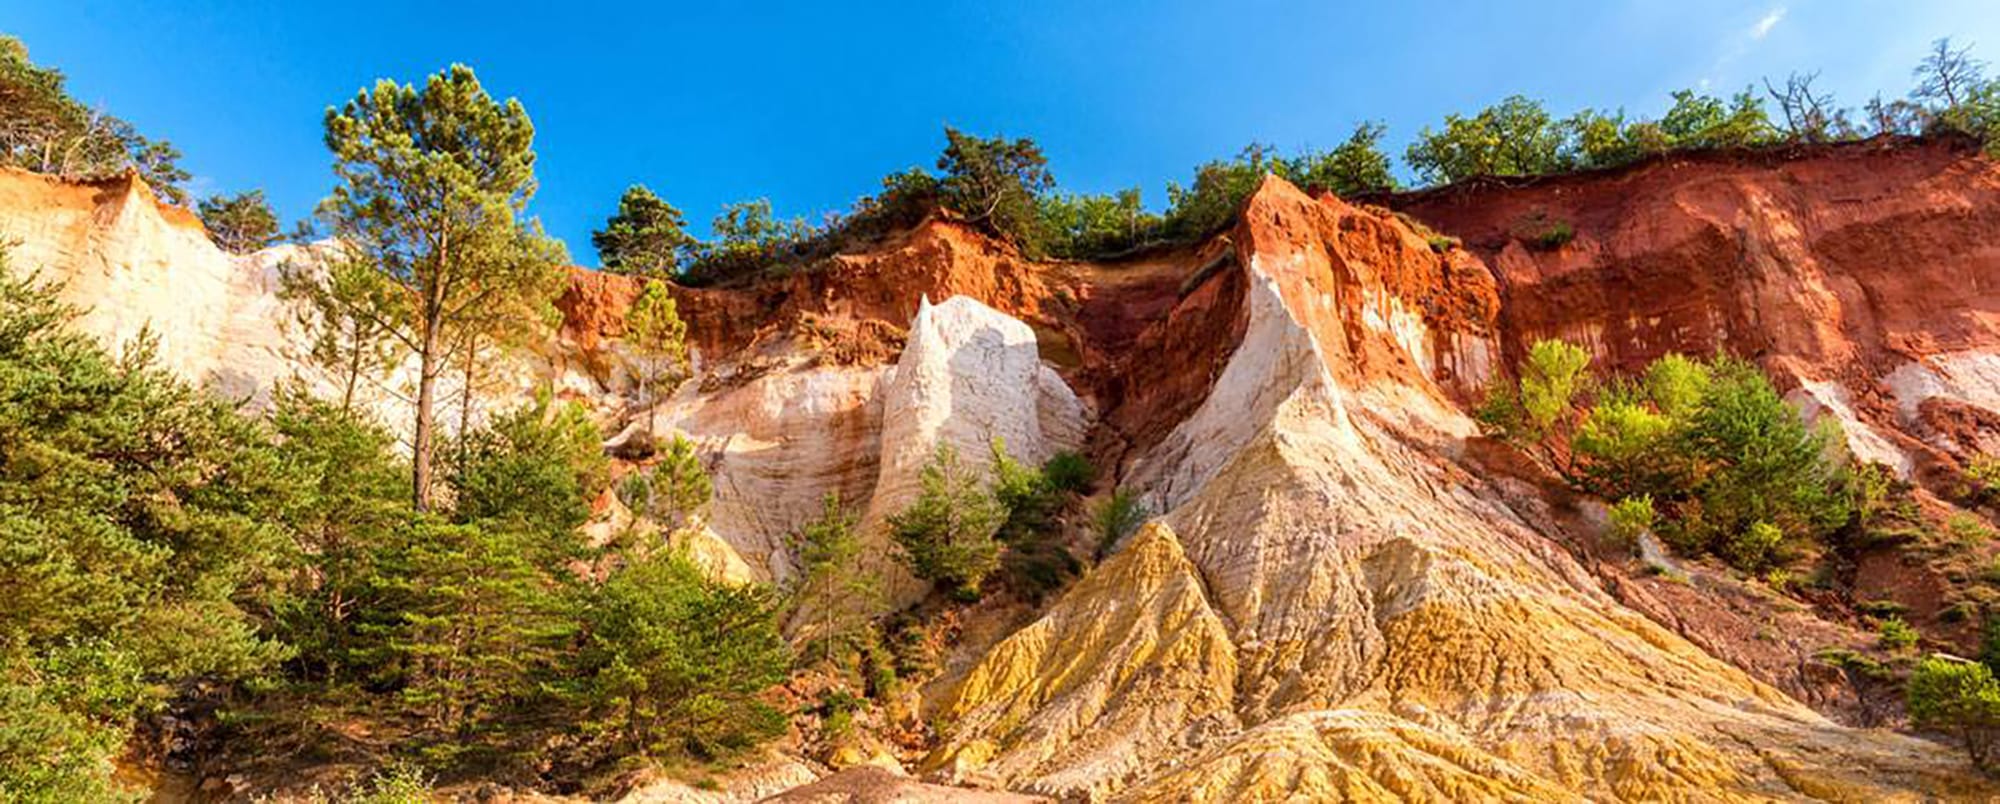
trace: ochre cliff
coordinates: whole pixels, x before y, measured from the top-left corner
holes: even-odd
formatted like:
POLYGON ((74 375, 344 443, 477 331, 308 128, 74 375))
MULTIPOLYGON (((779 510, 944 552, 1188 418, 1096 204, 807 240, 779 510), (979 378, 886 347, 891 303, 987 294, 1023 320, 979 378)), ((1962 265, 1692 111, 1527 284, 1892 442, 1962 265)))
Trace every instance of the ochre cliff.
MULTIPOLYGON (((1973 452, 2000 446, 1999 166, 1953 142, 1877 142, 1796 153, 1680 156, 1599 174, 1444 190, 1355 205, 1268 179, 1222 236, 1113 263, 1040 263, 945 219, 790 274, 723 288, 673 288, 699 350, 699 375, 645 411, 632 398, 619 339, 633 281, 578 269, 558 334, 523 364, 523 385, 550 384, 597 409, 618 451, 643 417, 696 440, 716 480, 706 531, 734 576, 780 581, 793 570, 785 536, 836 491, 875 523, 908 498, 921 460, 942 442, 980 466, 995 435, 1025 459, 1079 447, 1147 503, 1153 519, 1018 626, 966 644, 957 664, 922 691, 917 714, 939 728, 902 762, 927 779, 1066 798, 1130 800, 1984 800, 2000 793, 1945 746, 1889 730, 1843 726, 1842 696, 1801 669, 1816 648, 1859 644, 1853 623, 1728 593, 1727 578, 1680 586, 1644 579, 1593 548, 1602 525, 1582 502, 1478 435, 1465 406, 1537 337, 1585 342, 1608 368, 1633 368, 1664 352, 1730 350, 1758 359, 1808 411, 1839 417, 1857 454, 1939 483, 1973 452), (1742 635, 1752 621, 1785 623, 1769 644, 1742 635), (1540 237, 1557 220, 1574 232, 1563 244, 1540 237)), ((170 365, 200 378, 237 364, 277 377, 291 357, 268 277, 275 255, 228 258, 136 187, 69 185, 0 173, 0 235, 17 241, 13 264, 70 279, 72 300, 108 312, 82 322, 107 339, 127 338, 147 317, 182 334, 163 343, 170 365)))
POLYGON ((1982 790, 1943 748, 1896 734, 1848 730, 1615 600, 1565 546, 1579 539, 1553 504, 1461 460, 1473 429, 1449 387, 1487 372, 1501 334, 1493 285, 1473 263, 1434 255, 1423 239, 1388 216, 1270 182, 1252 198, 1232 236, 1236 258, 1208 283, 1242 283, 1235 308, 1187 296, 1194 309, 1241 319, 1241 339, 1193 412, 1131 461, 1123 480, 1148 495, 1159 523, 1099 568, 1117 583, 1081 582, 1039 622, 999 645, 947 699, 959 722, 931 764, 958 778, 1054 795, 1154 800, 1417 799, 1889 798, 1911 791, 1973 796, 1982 790), (1215 622, 1228 636, 1187 646, 1189 623, 1215 622), (1134 623, 1113 635, 1075 625, 1122 622, 1134 623), (1228 689, 1226 706, 1190 692, 1228 689), (1149 713, 1142 726, 1120 725, 1134 711, 1149 713), (1101 747, 1112 734, 1128 741, 1113 752, 1101 747), (1196 594, 1175 577, 1199 577, 1196 594))
POLYGON ((1755 359, 1782 383, 1847 420, 1858 451, 1910 475, 1934 474, 1975 451, 1994 448, 2000 431, 1965 426, 2000 404, 2000 366, 1991 354, 2000 332, 2000 174, 1972 143, 1949 139, 1921 142, 1887 139, 1766 154, 1715 153, 1672 156, 1613 171, 1507 184, 1447 188, 1393 199, 1395 208, 1454 236, 1490 267, 1504 298, 1500 327, 1503 353, 1516 359, 1535 338, 1559 337, 1590 345, 1608 367, 1631 370, 1668 351, 1702 354, 1724 350, 1755 359), (1571 228, 1573 239, 1552 248, 1537 243, 1535 231, 1560 224, 1571 228))

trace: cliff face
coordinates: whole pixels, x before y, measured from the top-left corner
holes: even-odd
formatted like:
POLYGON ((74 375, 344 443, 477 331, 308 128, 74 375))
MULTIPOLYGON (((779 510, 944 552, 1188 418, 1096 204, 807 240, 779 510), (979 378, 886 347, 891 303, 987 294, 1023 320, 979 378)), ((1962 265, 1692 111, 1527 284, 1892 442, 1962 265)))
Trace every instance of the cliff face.
MULTIPOLYGON (((1589 344, 1607 366, 1633 368, 1664 352, 1730 349, 1760 359, 1807 408, 1842 418, 1857 452, 1926 478, 2000 437, 2000 374, 1993 280, 2000 221, 2000 167, 1950 145, 1875 144, 1777 158, 1683 157, 1608 174, 1400 197, 1387 209, 1349 204, 1268 179, 1230 232, 1207 243, 1116 264, 1038 264, 943 220, 803 272, 728 289, 674 289, 700 352, 700 375, 645 412, 629 397, 619 337, 632 282, 580 270, 563 302, 563 330, 523 363, 522 376, 591 403, 622 446, 644 416, 699 443, 715 478, 712 560, 741 578, 782 579, 791 569, 784 538, 834 490, 876 522, 907 500, 922 460, 941 442, 981 466, 996 435, 1023 459, 1079 447, 1148 503, 1153 519, 1019 629, 971 652, 924 693, 923 714, 941 727, 928 751, 904 758, 932 778, 1065 797, 1147 800, 1395 799, 1452 800, 1981 798, 1994 795, 1953 752, 1929 741, 1837 724, 1844 694, 1804 669, 1815 649, 1865 640, 1852 626, 1734 592, 1726 579, 1684 586, 1637 578, 1590 552, 1599 529, 1585 508, 1479 438, 1463 406, 1536 338, 1561 336, 1589 344), (1574 237, 1545 247, 1540 234, 1559 220, 1574 237), (1465 241, 1443 249, 1411 220, 1465 241), (1768 641, 1746 632, 1783 623, 1768 641)), ((154 319, 171 365, 200 378, 234 366, 267 383, 289 365, 283 307, 270 297, 271 254, 229 259, 134 186, 115 191, 0 173, 0 234, 20 241, 12 262, 66 277, 92 331, 115 340, 154 319)))
POLYGON ((956 728, 931 762, 956 778, 1050 794, 1147 800, 1464 799, 1891 797, 1907 789, 1972 794, 1978 789, 1939 747, 1889 733, 1850 731, 1621 603, 1565 546, 1582 540, 1556 503, 1464 459, 1472 424, 1451 400, 1456 386, 1486 374, 1507 338, 1492 283, 1473 261, 1434 254, 1422 238, 1387 215, 1305 195, 1273 180, 1252 199, 1232 237, 1235 259, 1208 282, 1242 287, 1231 304, 1186 294, 1187 313, 1239 320, 1240 340, 1193 411, 1140 453, 1125 476, 1162 514, 1155 524, 1034 624, 997 646, 948 700, 956 728))
POLYGON ((1558 337, 1589 345, 1608 366, 1631 370, 1668 351, 1702 354, 1721 349, 1755 359, 1801 398, 1842 418, 1859 455, 1895 467, 1904 477, 1935 478, 1971 453, 1995 448, 1995 431, 1975 425, 2000 403, 2000 365, 1993 356, 2000 334, 2000 174, 1967 143, 1881 140, 1777 156, 1710 155, 1669 158, 1626 169, 1506 186, 1446 189, 1397 199, 1396 208, 1454 236, 1490 267, 1502 290, 1502 350, 1515 360, 1535 338, 1558 337), (1536 234, 1558 225, 1569 227, 1574 239, 1552 248, 1538 244, 1536 234))

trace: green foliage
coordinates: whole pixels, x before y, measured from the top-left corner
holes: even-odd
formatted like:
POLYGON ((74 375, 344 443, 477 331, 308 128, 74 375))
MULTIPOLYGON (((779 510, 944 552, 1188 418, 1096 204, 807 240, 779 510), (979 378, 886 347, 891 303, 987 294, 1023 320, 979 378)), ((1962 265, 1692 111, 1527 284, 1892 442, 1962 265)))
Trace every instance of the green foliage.
POLYGON ((272 245, 279 240, 279 223, 262 190, 245 191, 234 196, 214 195, 199 202, 197 211, 211 239, 221 248, 234 254, 247 254, 272 245))
POLYGON ((112 760, 122 751, 133 713, 145 702, 155 699, 131 655, 105 643, 67 643, 34 658, 12 647, 0 654, 0 798, 12 802, 139 801, 140 791, 128 789, 112 778, 112 760))
POLYGON ((412 498, 419 512, 431 509, 437 378, 460 358, 470 371, 478 362, 477 339, 513 329, 522 315, 536 311, 562 289, 561 248, 520 217, 535 189, 532 122, 518 100, 494 101, 468 66, 454 65, 419 87, 383 80, 325 116, 325 143, 333 154, 337 185, 321 208, 344 252, 341 261, 375 272, 376 287, 395 291, 331 298, 378 324, 377 335, 395 339, 417 356, 420 366, 413 432, 412 498))
POLYGON ((1977 502, 1983 504, 2000 499, 2000 457, 1982 453, 1970 458, 1966 464, 1965 477, 1968 487, 1968 495, 1977 502))
POLYGON ((1980 647, 1978 655, 1979 661, 1990 669, 2000 666, 2000 617, 1989 614, 1984 617, 1982 624, 1980 647))
POLYGON ((1543 250, 1553 250, 1558 249, 1567 244, 1574 238, 1574 231, 1571 225, 1566 221, 1557 220, 1550 223, 1535 236, 1534 244, 1543 250))
POLYGON ((279 298, 289 303, 293 323, 306 342, 305 362, 340 390, 339 405, 344 410, 354 410, 364 388, 390 371, 408 352, 400 340, 389 335, 390 326, 377 311, 395 309, 401 303, 396 285, 363 261, 364 255, 337 246, 318 253, 315 260, 282 262, 279 266, 279 298))
POLYGON ((1045 250, 1051 256, 1062 258, 1090 258, 1129 250, 1143 243, 1160 225, 1160 217, 1144 210, 1139 190, 1134 188, 1111 195, 1050 194, 1040 199, 1038 212, 1040 233, 1045 250))
POLYGON ((1192 183, 1185 187, 1173 182, 1168 187, 1169 208, 1162 225, 1163 233, 1170 239, 1184 241, 1196 240, 1212 234, 1231 220, 1267 175, 1281 169, 1283 162, 1270 146, 1252 143, 1231 160, 1212 161, 1198 167, 1192 183))
POLYGON ((1061 509, 1093 480, 1094 468, 1079 454, 1066 451, 1056 453, 1040 467, 1024 466, 1010 456, 997 438, 993 443, 993 496, 1005 512, 1005 518, 996 535, 1006 546, 1002 562, 1008 577, 1020 590, 1036 600, 1081 570, 1081 564, 1059 540, 1057 516, 1061 509))
POLYGON ((881 602, 879 579, 862 566, 863 546, 854 516, 845 510, 837 493, 830 492, 823 498, 821 515, 803 525, 792 537, 792 548, 799 565, 799 576, 793 591, 791 619, 797 628, 811 632, 810 637, 820 648, 820 662, 833 661, 835 648, 843 645, 857 648, 873 641, 870 618, 881 602))
POLYGON ((726 204, 721 213, 711 222, 711 229, 716 238, 714 248, 726 253, 738 254, 767 252, 780 246, 798 241, 811 235, 811 227, 802 219, 781 222, 775 215, 769 199, 760 198, 753 200, 726 204))
POLYGON ((541 694, 538 682, 552 672, 574 627, 566 585, 569 575, 548 559, 569 554, 573 534, 539 532, 502 521, 456 524, 425 517, 402 529, 376 559, 380 569, 374 594, 392 614, 382 636, 401 707, 420 716, 433 741, 433 757, 447 761, 485 746, 469 738, 499 729, 499 721, 533 703, 541 694))
POLYGON ((1708 392, 1713 380, 1713 374, 1708 365, 1678 353, 1670 353, 1649 364, 1643 379, 1644 390, 1648 398, 1663 415, 1676 418, 1685 417, 1697 409, 1708 392))
POLYGON ((1713 96, 1701 95, 1689 90, 1679 90, 1672 93, 1674 104, 1660 120, 1659 126, 1674 148, 1710 148, 1747 147, 1770 143, 1775 139, 1776 133, 1763 108, 1762 100, 1748 88, 1726 101, 1713 96))
POLYGON ((793 659, 777 627, 778 599, 768 588, 754 585, 732 586, 708 580, 688 558, 669 549, 636 556, 613 572, 593 598, 588 614, 589 697, 600 724, 637 752, 684 753, 705 759, 723 756, 784 733, 786 716, 759 696, 784 679, 793 659))
POLYGON ((624 343, 635 353, 636 374, 641 390, 641 404, 646 411, 645 451, 654 449, 654 418, 655 390, 660 384, 676 382, 684 376, 689 365, 685 322, 679 317, 676 303, 664 282, 650 279, 627 311, 624 343))
POLYGON ((1558 122, 1538 102, 1517 94, 1472 116, 1448 115, 1441 130, 1425 127, 1406 151, 1405 161, 1428 184, 1450 183, 1480 176, 1525 176, 1621 165, 1649 155, 1685 148, 1750 147, 1774 142, 1778 134, 1765 113, 1761 99, 1748 89, 1727 100, 1683 90, 1672 93, 1673 105, 1659 121, 1631 120, 1621 111, 1609 114, 1588 108, 1558 122))
POLYGON ((1975 765, 1991 771, 2000 743, 2000 681, 1996 681, 1991 670, 1982 664, 1933 656, 1919 661, 1906 684, 1906 705, 1913 722, 1920 727, 1945 731, 1957 739, 1975 765))
POLYGON ((1536 439, 1550 434, 1570 415, 1572 402, 1583 387, 1590 358, 1580 347, 1560 340, 1545 339, 1532 344, 1527 360, 1522 364, 1519 388, 1519 399, 1527 436, 1536 439))
POLYGON ((0 35, 0 164, 71 178, 102 178, 133 170, 168 202, 185 206, 188 196, 181 185, 191 176, 178 166, 179 153, 170 143, 144 138, 131 124, 81 103, 67 94, 63 73, 31 62, 26 45, 16 37, 0 35))
POLYGON ((1067 450, 1057 452, 1045 461, 1041 469, 1044 480, 1050 489, 1060 493, 1078 494, 1087 491, 1095 479, 1096 473, 1095 467, 1079 453, 1067 450))
POLYGON ((1728 357, 1700 362, 1672 354, 1653 363, 1641 379, 1595 383, 1584 373, 1589 357, 1575 346, 1545 340, 1532 346, 1517 386, 1497 386, 1475 413, 1483 428, 1531 448, 1578 488, 1616 499, 1645 496, 1671 518, 1655 526, 1662 538, 1685 552, 1714 552, 1741 569, 1756 571, 1787 559, 1790 540, 1819 540, 1850 521, 1858 494, 1866 491, 1840 464, 1838 431, 1809 427, 1754 365, 1728 357))
POLYGON ((1405 160, 1426 182, 1447 183, 1476 176, 1531 175, 1554 172, 1563 168, 1563 136, 1541 103, 1515 94, 1469 118, 1448 114, 1441 132, 1425 127, 1406 151, 1405 160))
POLYGON ((1720 552, 1733 566, 1752 571, 1764 568, 1772 563, 1784 540, 1784 531, 1764 521, 1755 521, 1745 528, 1726 537, 1721 543, 1720 552))
POLYGON ((625 343, 647 355, 669 363, 667 371, 684 371, 688 359, 685 339, 687 328, 685 323, 678 315, 676 303, 665 283, 656 280, 647 282, 639 297, 635 299, 627 313, 625 343))
POLYGON ((503 522, 510 528, 566 534, 588 521, 591 501, 608 483, 609 460, 602 454, 601 435, 582 405, 572 402, 557 404, 544 395, 495 419, 489 426, 468 436, 461 447, 463 458, 453 478, 456 491, 455 520, 463 522, 503 522))
POLYGON ((1032 139, 982 138, 946 126, 947 145, 936 166, 943 174, 939 187, 944 204, 963 216, 968 223, 1012 242, 1034 257, 1043 253, 1038 199, 1056 186, 1040 148, 1032 139))
POLYGON ((1380 150, 1380 143, 1387 127, 1377 122, 1359 123, 1348 139, 1332 150, 1324 153, 1308 152, 1282 162, 1282 176, 1303 188, 1322 188, 1342 197, 1391 191, 1396 188, 1390 158, 1380 150))
POLYGON ((297 384, 277 390, 271 417, 284 465, 302 483, 296 504, 282 512, 282 521, 305 560, 291 582, 291 592, 276 606, 274 633, 298 652, 293 667, 301 678, 336 681, 370 665, 370 641, 360 636, 361 619, 373 610, 370 596, 378 568, 375 560, 409 518, 403 481, 407 471, 393 451, 393 436, 361 415, 315 398, 297 384))
POLYGON ((963 465, 954 449, 942 443, 920 474, 921 493, 908 507, 888 518, 892 538, 901 549, 900 557, 917 577, 932 581, 951 595, 966 599, 977 599, 982 582, 999 567, 1000 542, 995 537, 1008 518, 1009 510, 984 488, 972 470, 963 465))
POLYGON ((1688 416, 1683 448, 1701 470, 1691 492, 1700 501, 1702 520, 1715 534, 1738 534, 1755 522, 1769 523, 1787 533, 1815 539, 1848 522, 1852 500, 1844 491, 1840 467, 1833 461, 1838 432, 1809 427, 1752 363, 1723 357, 1710 364, 1713 379, 1700 407, 1688 416))
POLYGON ((1989 81, 1984 74, 1985 62, 1971 57, 1970 47, 1954 48, 1949 38, 1935 40, 1930 52, 1913 72, 1918 84, 1910 94, 1910 100, 1917 110, 1910 117, 1921 118, 1923 127, 1964 133, 1985 140, 1990 153, 2000 131, 2000 82, 1989 81))
POLYGON ((1629 549, 1636 546, 1641 535, 1650 531, 1654 525, 1656 514, 1651 496, 1641 495, 1621 499, 1609 508, 1609 534, 1614 542, 1629 549))
POLYGON ((0 764, 0 790, 9 800, 72 800, 114 796, 104 763, 117 751, 134 716, 157 705, 172 685, 197 677, 226 681, 258 675, 284 657, 284 649, 256 629, 294 554, 276 522, 295 499, 296 480, 258 424, 153 365, 150 339, 143 336, 118 359, 64 326, 74 313, 59 303, 53 289, 27 283, 0 265, 0 590, 0 764))
POLYGON ((677 433, 666 445, 655 464, 626 476, 619 489, 620 498, 635 515, 658 523, 670 533, 677 532, 691 522, 713 496, 712 483, 693 442, 677 433))
POLYGON ((1642 390, 1625 386, 1615 386, 1588 409, 1571 442, 1575 453, 1583 458, 1579 472, 1584 484, 1609 496, 1625 498, 1663 492, 1680 483, 1685 460, 1678 449, 1678 422, 1649 403, 1642 390))
POLYGON ((1994 539, 1996 534, 1992 528, 1976 515, 1962 511, 1956 511, 1946 519, 1946 528, 1951 538, 1959 546, 1969 548, 1976 547, 1994 539))
POLYGON ((695 239, 685 232, 685 223, 681 211, 664 201, 643 185, 631 185, 621 197, 616 212, 607 220, 605 228, 592 233, 592 242, 606 270, 616 273, 652 276, 672 276, 677 272, 681 256, 695 245, 695 239))
POLYGON ((1121 488, 1114 491, 1112 495, 1099 504, 1092 514, 1092 523, 1098 538, 1097 554, 1101 558, 1120 542, 1139 528, 1151 516, 1148 508, 1133 491, 1121 488))

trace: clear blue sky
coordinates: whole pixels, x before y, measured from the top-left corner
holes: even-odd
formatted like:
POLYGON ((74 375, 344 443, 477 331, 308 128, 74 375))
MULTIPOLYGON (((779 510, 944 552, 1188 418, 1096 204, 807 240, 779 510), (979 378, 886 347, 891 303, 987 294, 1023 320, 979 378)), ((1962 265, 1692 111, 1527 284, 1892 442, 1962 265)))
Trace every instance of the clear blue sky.
POLYGON ((875 190, 882 174, 935 160, 942 125, 1038 138, 1064 188, 1089 192, 1141 185, 1151 206, 1164 202, 1164 184, 1255 139, 1290 149, 1337 144, 1358 120, 1385 121, 1394 155, 1421 126, 1518 92, 1542 99, 1559 115, 1585 105, 1658 115, 1670 89, 1706 85, 1726 93, 1764 76, 1815 68, 1843 106, 1908 90, 1910 70, 1933 38, 1949 35, 2000 62, 2000 8, 1991 0, 1769 0, 1749 4, 1716 0, 1570 0, 1544 3, 1410 2, 928 2, 738 4, 708 1, 636 11, 599 3, 139 2, 0 0, 0 29, 25 39, 35 60, 67 72, 73 94, 181 147, 197 193, 265 187, 286 221, 306 215, 332 181, 319 131, 323 112, 381 76, 414 82, 454 61, 472 64, 493 94, 520 97, 537 124, 541 191, 531 208, 583 264, 596 264, 587 239, 628 183, 645 183, 685 211, 701 231, 723 202, 769 196, 781 214, 814 216, 875 190))

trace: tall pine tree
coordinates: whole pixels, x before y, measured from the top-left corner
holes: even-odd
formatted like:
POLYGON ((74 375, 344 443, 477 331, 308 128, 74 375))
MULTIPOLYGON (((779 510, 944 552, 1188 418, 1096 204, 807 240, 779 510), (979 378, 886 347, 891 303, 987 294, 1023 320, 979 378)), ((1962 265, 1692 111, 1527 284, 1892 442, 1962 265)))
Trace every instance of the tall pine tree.
POLYGON ((548 299, 560 290, 560 249, 521 216, 535 191, 532 123, 518 100, 495 101, 468 67, 456 64, 418 87, 383 80, 325 116, 325 141, 335 157, 336 189, 323 205, 325 217, 355 263, 366 266, 396 290, 351 300, 352 308, 417 355, 420 367, 414 414, 412 497, 418 511, 431 510, 436 430, 437 381, 463 350, 477 347, 470 339, 493 310, 527 306, 523 300, 548 299))

